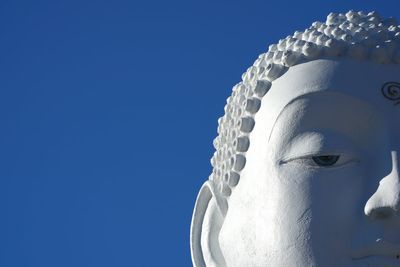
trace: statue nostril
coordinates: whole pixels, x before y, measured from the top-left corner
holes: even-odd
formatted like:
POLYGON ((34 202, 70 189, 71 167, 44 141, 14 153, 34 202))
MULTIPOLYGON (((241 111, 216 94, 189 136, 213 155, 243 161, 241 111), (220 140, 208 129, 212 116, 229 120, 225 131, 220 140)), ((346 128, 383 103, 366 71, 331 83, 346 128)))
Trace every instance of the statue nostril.
POLYGON ((378 207, 380 208, 376 208, 371 211, 370 215, 373 219, 382 220, 386 219, 392 216, 393 214, 393 209, 388 207, 378 207))

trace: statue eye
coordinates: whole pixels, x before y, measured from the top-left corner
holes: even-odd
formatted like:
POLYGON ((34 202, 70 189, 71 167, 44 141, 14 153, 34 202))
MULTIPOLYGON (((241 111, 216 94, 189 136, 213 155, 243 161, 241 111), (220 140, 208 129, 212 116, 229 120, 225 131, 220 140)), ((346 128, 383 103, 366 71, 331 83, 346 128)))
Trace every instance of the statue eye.
POLYGON ((301 166, 307 166, 317 168, 332 168, 339 167, 347 165, 351 163, 358 163, 359 159, 355 156, 351 154, 343 153, 338 154, 323 154, 298 157, 286 160, 281 161, 281 164, 297 164, 301 166))
POLYGON ((312 159, 316 165, 323 167, 327 167, 332 166, 337 163, 340 157, 339 155, 325 155, 321 156, 313 156, 312 159))

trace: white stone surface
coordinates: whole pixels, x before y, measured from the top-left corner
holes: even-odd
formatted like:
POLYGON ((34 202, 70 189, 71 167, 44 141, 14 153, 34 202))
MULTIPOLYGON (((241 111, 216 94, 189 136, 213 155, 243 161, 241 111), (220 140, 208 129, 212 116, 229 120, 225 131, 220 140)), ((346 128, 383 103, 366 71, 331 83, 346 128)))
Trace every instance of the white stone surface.
POLYGON ((243 76, 243 81, 235 86, 225 108, 225 115, 219 120, 218 137, 213 141, 217 151, 212 159, 213 173, 200 191, 194 211, 191 230, 191 247, 193 263, 196 267, 213 266, 400 266, 400 179, 399 167, 400 139, 400 95, 399 34, 399 27, 394 19, 382 20, 375 12, 367 13, 349 11, 345 14, 329 14, 326 23, 316 22, 310 28, 279 41, 278 45, 271 45, 268 53, 261 55, 243 76))

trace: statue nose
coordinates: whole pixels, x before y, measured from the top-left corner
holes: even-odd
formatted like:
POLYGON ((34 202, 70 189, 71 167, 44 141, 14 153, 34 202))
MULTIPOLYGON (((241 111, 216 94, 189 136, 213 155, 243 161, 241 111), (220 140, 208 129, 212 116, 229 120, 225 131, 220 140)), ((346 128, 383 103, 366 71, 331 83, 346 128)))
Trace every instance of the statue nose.
POLYGON ((376 192, 370 197, 365 206, 364 211, 367 216, 372 219, 377 220, 384 220, 392 218, 400 214, 400 184, 399 161, 398 156, 396 151, 392 151, 391 155, 392 161, 392 170, 390 174, 385 177, 380 181, 379 186, 376 192))

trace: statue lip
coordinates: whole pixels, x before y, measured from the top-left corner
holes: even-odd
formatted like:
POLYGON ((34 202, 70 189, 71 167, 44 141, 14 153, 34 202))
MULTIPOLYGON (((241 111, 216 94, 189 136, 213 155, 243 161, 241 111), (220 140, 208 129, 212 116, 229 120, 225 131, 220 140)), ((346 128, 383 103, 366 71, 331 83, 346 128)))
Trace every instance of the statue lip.
POLYGON ((400 244, 396 244, 385 240, 380 238, 378 239, 377 239, 375 243, 365 246, 359 249, 354 251, 350 254, 354 261, 355 260, 359 260, 365 258, 375 256, 380 256, 392 258, 400 260, 400 244))

